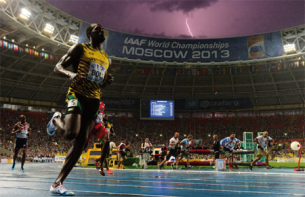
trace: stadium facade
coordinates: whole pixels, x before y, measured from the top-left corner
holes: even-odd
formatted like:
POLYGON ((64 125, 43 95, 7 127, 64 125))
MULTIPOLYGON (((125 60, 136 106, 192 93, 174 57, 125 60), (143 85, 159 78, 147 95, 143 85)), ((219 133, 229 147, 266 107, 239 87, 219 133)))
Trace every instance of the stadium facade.
MULTIPOLYGON (((106 41, 103 46, 113 61, 112 65, 109 71, 115 78, 115 82, 109 87, 103 91, 103 97, 112 109, 129 110, 139 109, 141 99, 171 99, 176 101, 176 111, 243 111, 286 110, 295 109, 304 115, 305 87, 304 79, 305 59, 305 25, 274 32, 244 37, 213 39, 204 39, 196 40, 159 38, 128 34, 110 30, 106 30, 106 41)), ((70 84, 69 80, 55 75, 53 71, 56 61, 66 52, 69 47, 78 42, 87 42, 84 32, 88 23, 67 14, 40 0, 0 0, 1 19, 0 44, 0 61, 1 102, 5 103, 58 108, 63 107, 65 95, 70 84)))

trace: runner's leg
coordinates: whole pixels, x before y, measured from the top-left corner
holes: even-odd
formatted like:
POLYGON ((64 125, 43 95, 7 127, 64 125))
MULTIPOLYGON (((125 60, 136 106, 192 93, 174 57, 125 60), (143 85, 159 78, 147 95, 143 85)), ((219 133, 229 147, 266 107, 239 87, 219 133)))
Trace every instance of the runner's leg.
POLYGON ((23 154, 22 159, 21 168, 23 169, 26 158, 27 150, 27 148, 23 148, 23 154))
POLYGON ((91 119, 87 119, 85 115, 82 120, 81 119, 81 115, 77 114, 69 114, 67 115, 69 118, 66 117, 66 129, 65 133, 67 133, 71 132, 70 135, 78 135, 75 139, 74 144, 69 151, 66 157, 65 164, 64 164, 60 173, 58 177, 53 185, 54 189, 59 183, 63 183, 63 182, 71 171, 78 160, 81 154, 88 139, 89 132, 91 131, 95 123, 96 122, 91 119), (74 130, 73 132, 67 128, 79 128, 80 126, 80 130, 74 130), (75 118, 82 121, 77 122, 72 119, 71 121, 71 116, 75 118), (71 122, 76 122, 77 126, 71 127, 71 122))
POLYGON ((102 165, 103 163, 106 158, 109 151, 109 143, 110 143, 108 139, 108 134, 109 133, 105 134, 104 133, 102 141, 104 142, 104 146, 102 148, 101 152, 101 156, 100 161, 102 165))
POLYGON ((15 165, 15 161, 16 161, 19 150, 14 149, 16 150, 14 152, 13 165, 15 165))
POLYGON ((59 132, 64 132, 64 138, 68 140, 72 140, 76 138, 78 135, 80 131, 81 124, 81 115, 79 114, 67 114, 64 121, 59 117, 55 117, 53 120, 54 124, 59 132))

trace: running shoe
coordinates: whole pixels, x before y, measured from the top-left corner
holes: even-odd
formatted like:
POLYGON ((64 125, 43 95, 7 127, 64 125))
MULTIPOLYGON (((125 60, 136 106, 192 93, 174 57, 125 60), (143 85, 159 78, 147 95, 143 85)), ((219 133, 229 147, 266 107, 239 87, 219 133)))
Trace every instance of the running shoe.
POLYGON ((13 164, 11 168, 12 172, 14 170, 15 166, 15 164, 13 164))
POLYGON ((174 169, 174 163, 171 164, 172 169, 174 169))
POLYGON ((25 172, 23 168, 20 168, 20 170, 23 174, 25 172))
POLYGON ((99 172, 101 170, 100 166, 96 166, 96 168, 99 172))
POLYGON ((99 171, 100 173, 100 175, 105 176, 104 170, 103 167, 99 169, 101 170, 99 171))
POLYGON ((175 168, 178 170, 182 168, 179 166, 175 168))
POLYGON ((162 165, 160 164, 158 164, 158 167, 160 171, 162 169, 162 165))
POLYGON ((50 192, 53 194, 59 194, 65 196, 74 196, 74 193, 71 191, 67 191, 61 183, 55 188, 54 189, 53 185, 51 185, 50 192))
POLYGON ((252 172, 253 167, 251 164, 249 167, 249 168, 252 172))
POLYGON ((103 167, 99 166, 96 166, 96 168, 102 176, 105 176, 105 174, 103 170, 103 167))
POLYGON ((113 174, 113 173, 109 168, 107 171, 108 174, 113 174))
POLYGON ((267 165, 267 169, 272 169, 273 167, 269 165, 268 167, 267 165))
POLYGON ((99 167, 98 160, 96 159, 94 159, 95 163, 95 166, 98 167, 99 167))
POLYGON ((187 167, 187 169, 191 169, 193 167, 191 165, 187 167))
POLYGON ((237 165, 233 166, 236 168, 234 169, 239 169, 237 165))
POLYGON ((53 120, 54 118, 59 116, 60 117, 61 117, 61 113, 59 112, 55 112, 53 116, 47 125, 47 131, 48 135, 53 136, 51 135, 55 135, 54 134, 57 129, 57 127, 53 124, 53 120))
POLYGON ((231 166, 229 171, 234 171, 234 170, 231 166))

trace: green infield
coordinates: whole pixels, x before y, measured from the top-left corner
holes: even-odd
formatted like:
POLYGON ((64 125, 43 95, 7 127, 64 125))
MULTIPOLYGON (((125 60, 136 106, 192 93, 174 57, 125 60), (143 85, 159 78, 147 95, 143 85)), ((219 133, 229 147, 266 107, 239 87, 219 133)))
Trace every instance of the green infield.
MULTIPOLYGON (((270 162, 270 165, 277 168, 296 168, 298 167, 298 163, 296 162, 270 162)), ((303 161, 301 164, 300 162, 300 167, 301 167, 305 168, 305 164, 303 161)))

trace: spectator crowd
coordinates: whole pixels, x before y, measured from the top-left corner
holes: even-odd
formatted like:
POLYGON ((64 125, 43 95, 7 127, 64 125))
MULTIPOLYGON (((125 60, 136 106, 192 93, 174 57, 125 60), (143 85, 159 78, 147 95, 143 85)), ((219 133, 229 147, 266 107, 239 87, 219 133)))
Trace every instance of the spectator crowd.
MULTIPOLYGON (((304 145, 304 133, 305 123, 304 116, 300 115, 293 116, 278 116, 256 117, 237 117, 215 118, 177 118, 173 121, 140 120, 132 117, 109 117, 109 120, 113 125, 116 135, 111 138, 118 146, 123 138, 127 138, 127 144, 130 144, 132 150, 134 155, 138 155, 140 150, 140 144, 143 143, 145 138, 149 138, 151 143, 155 145, 168 145, 169 139, 173 136, 175 132, 179 132, 181 140, 188 134, 192 134, 195 139, 202 139, 202 146, 209 148, 212 143, 212 136, 216 134, 221 139, 230 135, 232 132, 236 134, 236 137, 242 140, 243 136, 243 132, 253 132, 255 138, 258 132, 268 131, 270 136, 276 140, 276 147, 273 151, 274 155, 279 155, 293 153, 289 146, 290 142, 296 139, 304 145)), ((28 140, 27 160, 33 160, 39 158, 45 158, 55 157, 55 155, 66 155, 73 142, 64 140, 60 133, 56 133, 52 136, 48 136, 46 132, 46 126, 52 114, 37 112, 32 112, 16 111, 8 109, 1 109, 0 142, 0 147, 10 151, 14 150, 15 137, 10 134, 14 125, 19 121, 19 115, 24 114, 32 130, 31 135, 28 140)), ((1 158, 9 159, 12 158, 12 154, 0 153, 1 158)), ((89 148, 93 148, 93 144, 97 142, 96 138, 89 143, 89 148)))

